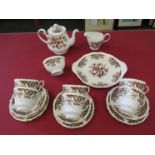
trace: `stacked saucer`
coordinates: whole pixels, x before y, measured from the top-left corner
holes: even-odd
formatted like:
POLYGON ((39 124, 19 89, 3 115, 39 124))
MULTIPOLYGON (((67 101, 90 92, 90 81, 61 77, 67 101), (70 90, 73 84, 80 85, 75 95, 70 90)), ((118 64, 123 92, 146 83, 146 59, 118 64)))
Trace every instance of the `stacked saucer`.
POLYGON ((44 113, 47 108, 49 100, 48 92, 47 91, 43 86, 43 82, 41 81, 29 79, 15 79, 14 81, 15 85, 13 94, 10 100, 9 107, 9 111, 12 117, 17 120, 19 121, 26 122, 31 121, 39 117, 44 113))
POLYGON ((133 79, 122 79, 119 86, 115 87, 109 91, 109 92, 106 99, 106 105, 110 115, 118 121, 125 124, 130 125, 136 125, 141 123, 144 122, 149 115, 149 109, 150 109, 149 105, 149 101, 147 97, 146 98, 146 94, 149 90, 149 88, 144 81, 133 79))
POLYGON ((63 85, 63 90, 62 92, 58 94, 53 103, 53 113, 56 120, 59 124, 66 128, 73 129, 82 127, 89 123, 92 118, 94 114, 94 103, 91 97, 88 95, 89 87, 81 85, 63 85))

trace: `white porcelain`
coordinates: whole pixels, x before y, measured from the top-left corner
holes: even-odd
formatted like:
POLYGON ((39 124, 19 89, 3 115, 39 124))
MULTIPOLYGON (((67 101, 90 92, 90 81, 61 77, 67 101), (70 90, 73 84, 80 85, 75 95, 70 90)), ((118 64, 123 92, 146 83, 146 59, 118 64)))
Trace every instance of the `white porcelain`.
POLYGON ((9 107, 12 112, 18 117, 23 118, 21 117, 26 118, 36 114, 37 112, 38 114, 38 110, 39 112, 41 108, 42 110, 44 106, 44 102, 43 102, 45 99, 47 92, 44 87, 40 92, 39 91, 35 102, 34 104, 33 102, 34 106, 28 111, 22 111, 20 105, 18 105, 15 101, 15 97, 14 97, 15 95, 13 94, 11 99, 11 103, 9 107))
POLYGON ((84 95, 88 95, 88 94, 90 90, 91 89, 87 86, 83 85, 77 85, 67 84, 63 84, 62 89, 63 87, 63 92, 66 93, 79 93, 84 95))
POLYGON ((33 106, 36 106, 37 101, 38 103, 38 98, 39 96, 38 91, 34 90, 36 89, 21 87, 15 87, 14 90, 14 95, 15 105, 18 109, 18 110, 26 112, 29 111, 35 107, 33 106))
POLYGON ((147 86, 146 82, 141 80, 130 78, 122 78, 120 81, 119 85, 122 86, 128 86, 136 88, 144 92, 145 94, 149 92, 149 86, 147 86))
POLYGON ((104 34, 100 32, 85 32, 84 35, 87 39, 88 43, 90 47, 90 49, 94 50, 98 50, 101 46, 102 44, 109 41, 111 37, 112 36, 108 33, 104 34))
POLYGON ((35 90, 40 91, 41 87, 42 89, 44 85, 44 81, 43 80, 39 81, 41 80, 31 79, 15 78, 17 79, 14 79, 14 87, 23 87, 35 89, 35 90))
POLYGON ((118 115, 124 119, 132 120, 136 120, 143 119, 147 114, 148 116, 149 110, 149 102, 146 96, 145 97, 145 103, 141 106, 139 106, 134 114, 132 113, 123 113, 125 112, 121 110, 117 104, 117 102, 115 102, 111 101, 115 99, 118 98, 114 96, 118 96, 119 88, 119 86, 118 86, 116 87, 115 87, 108 92, 107 97, 109 104, 113 110, 114 114, 115 112, 117 116, 118 115))
POLYGON ((61 98, 62 101, 61 112, 67 119, 77 120, 80 119, 80 115, 81 115, 83 111, 87 109, 89 105, 88 105, 86 101, 90 99, 89 98, 84 96, 84 95, 79 94, 75 93, 62 93, 61 98))
MULTIPOLYGON (((130 115, 123 113, 122 112, 116 105, 116 104, 111 103, 111 95, 114 94, 116 94, 117 95, 119 87, 119 86, 112 88, 108 93, 106 99, 106 106, 108 111, 110 115, 118 121, 124 124, 129 125, 137 125, 142 123, 148 118, 149 114, 150 107, 149 105, 149 101, 147 97, 145 95, 145 103, 142 107, 137 109, 137 111, 134 115, 130 115)), ((115 98, 114 96, 116 95, 114 95, 113 98, 115 98)))
POLYGON ((54 100, 53 105, 53 114, 57 122, 62 126, 69 129, 75 129, 83 127, 88 124, 93 117, 94 115, 94 111, 95 109, 93 100, 90 96, 89 99, 89 107, 86 112, 81 115, 80 119, 77 120, 67 119, 62 115, 60 114, 61 108, 62 103, 61 98, 62 93, 59 93, 54 100))
POLYGON ((145 94, 141 91, 138 89, 130 87, 124 86, 120 86, 122 87, 119 87, 113 91, 111 95, 110 102, 115 106, 123 113, 129 115, 135 115, 140 108, 145 104, 145 94))
POLYGON ((120 81, 127 71, 127 66, 126 64, 115 57, 109 54, 102 52, 92 52, 90 53, 85 55, 80 58, 75 62, 74 62, 72 66, 72 70, 76 75, 83 83, 96 88, 105 88, 110 87, 116 84, 120 81))
POLYGON ((41 116, 46 110, 48 106, 49 98, 49 96, 47 90, 44 88, 43 87, 42 93, 42 97, 39 101, 38 105, 40 105, 40 106, 34 109, 30 109, 32 110, 29 112, 18 111, 18 109, 16 109, 15 104, 14 96, 13 94, 9 104, 9 111, 11 116, 15 119, 22 122, 28 122, 33 120, 41 116))
POLYGON ((61 56, 53 56, 46 58, 43 62, 43 64, 46 70, 51 73, 52 76, 58 76, 63 74, 64 73, 65 63, 65 57, 61 56))
POLYGON ((59 55, 64 54, 67 52, 70 47, 74 45, 75 41, 75 35, 77 31, 78 33, 78 30, 76 29, 73 31, 72 36, 70 39, 68 35, 66 32, 66 28, 63 26, 56 24, 54 24, 54 25, 50 27, 47 31, 46 33, 46 30, 41 28, 42 29, 39 29, 37 33, 38 35, 38 36, 42 42, 46 43, 49 49, 50 50, 54 52, 54 53, 59 55), (44 35, 46 39, 43 38, 41 34, 43 34, 44 35))

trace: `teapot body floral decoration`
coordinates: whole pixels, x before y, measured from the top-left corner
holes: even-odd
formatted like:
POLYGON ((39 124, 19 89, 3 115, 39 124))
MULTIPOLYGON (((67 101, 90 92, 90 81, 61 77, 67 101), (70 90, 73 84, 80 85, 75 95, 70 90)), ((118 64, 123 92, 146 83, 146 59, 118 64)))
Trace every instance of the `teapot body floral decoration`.
POLYGON ((72 36, 70 39, 68 35, 66 32, 66 28, 63 26, 56 24, 54 24, 54 25, 50 27, 46 32, 46 30, 41 28, 42 29, 39 29, 37 33, 39 38, 40 38, 40 40, 47 44, 48 48, 56 54, 59 55, 65 54, 71 46, 73 46, 75 42, 75 35, 77 31, 78 33, 78 30, 76 29, 73 31, 72 36), (41 34, 41 33, 47 38, 45 39, 43 38, 41 34))

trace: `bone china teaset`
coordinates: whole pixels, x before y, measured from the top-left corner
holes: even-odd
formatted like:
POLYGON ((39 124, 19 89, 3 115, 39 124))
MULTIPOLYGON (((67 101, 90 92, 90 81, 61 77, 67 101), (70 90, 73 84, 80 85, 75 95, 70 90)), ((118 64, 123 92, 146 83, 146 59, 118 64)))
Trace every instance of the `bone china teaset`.
MULTIPOLYGON (((128 69, 126 64, 117 58, 110 54, 102 52, 92 52, 84 55, 72 64, 72 70, 75 75, 86 85, 70 85, 66 84, 62 85, 62 90, 56 97, 53 102, 53 114, 57 122, 63 127, 71 129, 80 128, 84 126, 89 123, 92 118, 94 114, 95 107, 94 102, 92 98, 89 94, 90 86, 96 88, 107 88, 118 84, 118 86, 112 88, 108 93, 106 99, 106 106, 109 113, 113 118, 122 123, 129 125, 136 125, 141 123, 145 121, 149 114, 149 101, 146 95, 149 91, 149 87, 147 85, 145 81, 129 78, 123 78, 128 69)), ((44 81, 42 81, 31 79, 21 79, 19 78, 14 80, 14 85, 13 94, 10 100, 9 109, 11 116, 15 119, 19 121, 26 122, 31 121, 39 117, 44 113, 48 106, 49 100, 49 96, 48 92, 44 87, 44 81)), ((75 35, 78 30, 76 29, 74 30, 71 38, 67 35, 65 27, 55 24, 49 28, 47 32, 43 29, 39 29, 37 34, 41 41, 47 44, 47 47, 56 54, 59 56, 52 56, 47 58, 43 61, 43 65, 46 70, 53 76, 59 76, 64 73, 65 63, 65 57, 59 55, 65 54, 71 46, 73 46, 75 42, 75 35)), ((110 40, 110 36, 109 32, 104 35, 99 32, 85 32, 84 35, 88 42, 88 44, 92 50, 98 50, 102 44, 110 40)))

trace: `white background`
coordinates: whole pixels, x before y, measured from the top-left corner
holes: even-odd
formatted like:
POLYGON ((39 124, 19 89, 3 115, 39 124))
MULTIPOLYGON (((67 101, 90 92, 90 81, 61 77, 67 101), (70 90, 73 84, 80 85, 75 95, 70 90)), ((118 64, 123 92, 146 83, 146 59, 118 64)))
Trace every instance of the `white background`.
MULTIPOLYGON (((44 136, 12 136, 2 135, 0 138, 0 155, 6 154, 13 155, 27 155, 31 154, 38 155, 81 155, 130 155, 128 154, 147 155, 155 153, 155 136, 151 135, 151 136, 130 136, 112 136, 108 135, 93 136, 67 136, 69 135, 61 136, 50 136, 52 135, 44 136)), ((106 19, 129 18, 136 19, 155 18, 155 6, 154 1, 149 0, 145 1, 141 0, 121 0, 110 0, 106 1, 102 0, 54 0, 45 0, 41 1, 37 0, 6 0, 0 1, 0 18, 22 18, 20 19, 27 18, 36 19, 40 18, 60 19, 64 18, 65 19, 86 19, 84 18, 90 19, 97 18, 106 19)), ((4 124, 0 124, 1 127, 4 124)))

